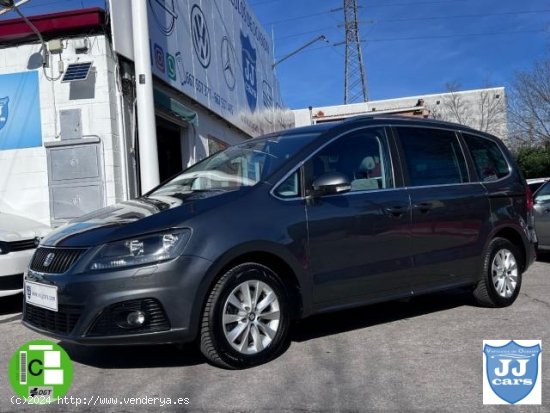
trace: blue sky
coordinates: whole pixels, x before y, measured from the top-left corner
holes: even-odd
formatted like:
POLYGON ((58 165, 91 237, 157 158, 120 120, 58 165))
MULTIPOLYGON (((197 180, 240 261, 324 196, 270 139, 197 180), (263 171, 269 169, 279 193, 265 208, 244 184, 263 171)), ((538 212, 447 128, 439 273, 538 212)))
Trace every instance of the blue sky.
MULTIPOLYGON (((546 0, 525 0, 521 2, 509 0, 358 0, 360 7, 360 33, 365 42, 362 49, 369 87, 369 99, 374 100, 442 92, 448 82, 459 82, 463 89, 479 88, 489 83, 496 86, 508 86, 515 71, 528 69, 534 61, 550 55, 550 3, 546 0)), ((342 7, 343 0, 247 0, 268 32, 274 31, 276 57, 281 57, 321 34, 326 35, 330 43, 318 43, 277 66, 277 71, 285 103, 292 108, 341 104, 344 98, 344 46, 334 46, 344 40, 343 10, 330 11, 342 7)), ((22 8, 29 15, 82 7, 103 6, 104 2, 99 0, 34 0, 22 8)))

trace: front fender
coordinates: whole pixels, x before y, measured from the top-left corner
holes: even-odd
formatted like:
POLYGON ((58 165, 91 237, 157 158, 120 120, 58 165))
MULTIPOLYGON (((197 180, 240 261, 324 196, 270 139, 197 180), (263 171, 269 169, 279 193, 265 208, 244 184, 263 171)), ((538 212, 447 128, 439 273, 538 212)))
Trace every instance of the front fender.
POLYGON ((286 263, 291 268, 297 281, 301 296, 302 304, 302 308, 298 315, 301 318, 311 314, 312 310, 312 284, 311 277, 308 276, 306 258, 304 257, 303 262, 280 245, 267 241, 251 241, 234 247, 227 251, 214 261, 207 271, 200 284, 197 293, 195 304, 193 307, 191 323, 192 334, 197 335, 199 331, 200 322, 208 294, 215 283, 223 273, 235 264, 249 260, 253 260, 255 255, 271 256, 286 263))

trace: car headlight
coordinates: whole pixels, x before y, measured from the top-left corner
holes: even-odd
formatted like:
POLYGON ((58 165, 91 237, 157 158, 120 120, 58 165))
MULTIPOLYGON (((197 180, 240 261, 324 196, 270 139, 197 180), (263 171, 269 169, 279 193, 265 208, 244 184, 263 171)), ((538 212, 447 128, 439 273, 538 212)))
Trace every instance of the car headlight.
POLYGON ((183 230, 176 230, 172 232, 159 234, 149 235, 106 244, 99 250, 93 258, 89 267, 90 270, 95 270, 116 269, 155 263, 168 260, 173 259, 181 255, 190 237, 191 231, 187 229, 183 230))

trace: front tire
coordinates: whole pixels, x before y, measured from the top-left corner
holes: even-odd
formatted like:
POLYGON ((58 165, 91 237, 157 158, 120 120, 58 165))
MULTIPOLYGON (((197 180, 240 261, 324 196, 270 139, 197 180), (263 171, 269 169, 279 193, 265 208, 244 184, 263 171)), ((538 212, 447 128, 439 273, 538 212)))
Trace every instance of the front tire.
POLYGON ((521 256, 517 247, 506 239, 497 237, 490 242, 484 257, 481 278, 474 291, 474 296, 476 300, 480 305, 488 307, 505 307, 511 305, 516 299, 520 291, 522 280, 522 263, 521 256))
POLYGON ((251 367, 267 362, 278 355, 286 343, 289 326, 289 306, 286 292, 277 274, 266 266, 255 263, 243 263, 229 270, 219 279, 209 294, 204 310, 201 324, 200 343, 201 352, 212 363, 221 367, 235 369, 251 367))

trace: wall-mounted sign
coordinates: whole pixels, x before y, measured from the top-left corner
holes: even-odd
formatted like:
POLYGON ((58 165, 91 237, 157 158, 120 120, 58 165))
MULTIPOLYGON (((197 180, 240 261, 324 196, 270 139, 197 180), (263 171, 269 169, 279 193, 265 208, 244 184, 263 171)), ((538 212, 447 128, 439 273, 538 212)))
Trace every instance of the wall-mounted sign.
MULTIPOLYGON (((286 128, 293 125, 293 117, 283 105, 277 80, 272 67, 273 57, 271 40, 251 11, 245 0, 195 0, 185 1, 163 0, 148 0, 148 11, 153 73, 175 88, 199 102, 226 120, 253 136, 286 128)), ((131 2, 127 0, 111 2, 112 23, 115 51, 133 60, 133 52, 131 28, 133 23, 127 21, 131 13, 131 2)))
POLYGON ((40 110, 38 76, 36 71, 0 75, 0 150, 19 149, 25 148, 38 147, 42 145, 42 140, 40 110))

